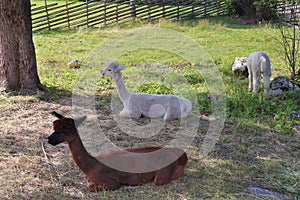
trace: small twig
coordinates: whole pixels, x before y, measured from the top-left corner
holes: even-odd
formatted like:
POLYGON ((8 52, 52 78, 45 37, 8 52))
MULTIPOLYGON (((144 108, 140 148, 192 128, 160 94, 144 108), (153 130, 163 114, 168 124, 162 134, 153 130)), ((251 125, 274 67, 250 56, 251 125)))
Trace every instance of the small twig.
POLYGON ((52 164, 49 159, 45 150, 43 141, 41 141, 41 145, 43 153, 44 153, 44 157, 46 161, 48 164, 52 164))
POLYGON ((53 177, 52 172, 56 172, 54 173, 58 176, 58 180, 61 184, 61 179, 58 173, 57 172, 57 171, 53 164, 50 160, 47 155, 47 152, 45 150, 44 144, 42 140, 41 143, 42 150, 44 154, 44 159, 45 157, 46 162, 49 166, 50 170, 48 171, 51 173, 49 173, 51 181, 53 182, 57 182, 57 179, 53 177))

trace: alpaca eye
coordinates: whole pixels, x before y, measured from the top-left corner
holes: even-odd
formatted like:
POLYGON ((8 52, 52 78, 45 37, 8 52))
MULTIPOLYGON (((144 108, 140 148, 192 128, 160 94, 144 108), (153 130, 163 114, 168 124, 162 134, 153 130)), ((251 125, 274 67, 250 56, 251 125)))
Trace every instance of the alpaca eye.
POLYGON ((111 69, 108 69, 108 71, 111 71, 111 69))

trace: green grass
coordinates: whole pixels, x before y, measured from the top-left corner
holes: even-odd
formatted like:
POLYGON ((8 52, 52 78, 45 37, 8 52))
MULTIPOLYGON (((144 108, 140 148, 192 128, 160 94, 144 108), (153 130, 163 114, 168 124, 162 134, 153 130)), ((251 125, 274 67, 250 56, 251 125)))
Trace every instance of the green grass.
MULTIPOLYGON (((267 188, 287 195, 295 199, 299 199, 300 143, 299 135, 290 128, 289 113, 293 110, 300 111, 300 93, 287 93, 282 96, 265 99, 262 93, 256 95, 247 91, 248 79, 232 76, 231 65, 236 57, 248 56, 252 51, 264 51, 269 55, 273 68, 273 76, 284 75, 288 76, 282 57, 282 48, 279 42, 279 30, 270 25, 250 26, 237 24, 233 19, 225 17, 215 17, 176 22, 165 20, 149 23, 140 22, 130 23, 99 29, 93 28, 85 29, 34 32, 33 37, 37 55, 38 71, 44 90, 32 98, 1 97, 0 108, 3 113, 12 117, 14 121, 3 125, 5 133, 0 135, 1 140, 0 147, 1 154, 0 161, 5 163, 1 167, 0 192, 10 199, 159 199, 273 199, 270 197, 256 196, 245 191, 246 187, 253 186, 267 188), (78 78, 87 78, 92 85, 80 85, 96 88, 96 97, 100 114, 100 119, 105 118, 104 129, 113 132, 112 140, 125 146, 142 145, 146 141, 130 139, 123 140, 123 136, 110 115, 110 99, 116 86, 110 78, 102 77, 99 71, 94 70, 88 65, 95 60, 89 60, 94 52, 101 54, 105 50, 98 47, 109 39, 126 33, 131 30, 144 27, 159 27, 177 31, 186 35, 199 44, 212 58, 221 74, 226 96, 226 123, 215 148, 207 157, 199 160, 198 151, 208 127, 199 127, 198 134, 188 148, 189 162, 184 176, 179 180, 162 187, 155 187, 152 183, 137 187, 123 187, 117 191, 107 191, 94 194, 87 192, 85 178, 74 164, 66 145, 45 147, 50 163, 45 161, 45 156, 41 147, 42 138, 47 137, 51 131, 51 120, 47 113, 55 109, 67 110, 64 106, 65 97, 71 97, 74 88, 78 87, 78 78), (82 69, 72 69, 67 66, 68 61, 75 59, 82 60, 82 69), (11 130, 21 118, 25 122, 17 126, 19 131, 11 130), (11 110, 15 112, 25 112, 25 114, 10 115, 11 110), (36 121, 31 121, 32 112, 36 112, 36 121), (121 140, 116 139, 118 133, 121 140)), ((123 71, 124 82, 130 91, 153 93, 169 93, 187 96, 191 93, 196 94, 200 115, 209 115, 214 108, 211 101, 214 96, 209 90, 202 74, 196 71, 190 62, 175 53, 157 49, 137 49, 114 58, 115 61, 128 67, 123 71)), ((172 137, 172 124, 167 126, 161 140, 172 137)), ((98 63, 97 67, 102 68, 103 63, 98 63)))
MULTIPOLYGON (((67 67, 68 61, 76 59, 83 61, 83 65, 87 62, 91 54, 96 48, 102 42, 111 37, 124 33, 132 28, 149 27, 157 27, 170 29, 183 33, 199 44, 212 58, 222 75, 223 82, 226 89, 227 107, 227 118, 234 120, 239 120, 261 125, 280 132, 291 133, 290 124, 288 120, 289 113, 293 110, 299 110, 299 104, 297 104, 299 97, 299 93, 295 94, 287 94, 282 97, 277 97, 266 100, 262 94, 256 95, 247 92, 247 79, 240 79, 232 75, 231 70, 231 64, 236 57, 248 56, 252 51, 263 51, 267 53, 271 59, 273 70, 273 77, 280 75, 284 75, 288 76, 282 57, 282 49, 279 39, 279 30, 270 25, 254 26, 239 25, 229 19, 223 19, 218 18, 184 21, 178 23, 162 20, 157 23, 149 24, 137 23, 133 26, 132 24, 103 29, 87 29, 81 28, 77 30, 67 31, 50 31, 38 32, 34 34, 34 38, 36 49, 40 77, 43 84, 49 89, 59 88, 58 93, 53 92, 53 98, 55 99, 64 94, 71 94, 63 90, 71 91, 76 81, 78 71, 67 67)), ((139 81, 139 75, 136 75, 140 69, 135 67, 157 63, 161 63, 171 70, 182 74, 194 92, 198 95, 200 110, 206 113, 210 110, 209 98, 207 99, 209 93, 201 75, 192 68, 189 62, 176 54, 156 49, 139 49, 123 54, 115 60, 121 64, 129 67, 123 73, 128 87, 134 91, 139 87, 144 87, 136 84, 135 80, 139 81), (127 79, 128 76, 132 77, 127 79)), ((152 91, 146 84, 147 89, 142 90, 140 88, 136 91, 161 92, 154 86, 152 91)), ((144 80, 150 80, 148 84, 152 83, 151 74, 144 80)), ((162 87, 174 89, 170 84, 162 87)), ((102 84, 102 90, 105 90, 105 85, 102 84)), ((167 76, 171 76, 169 72, 166 72, 167 76)), ((99 54, 101 54, 101 50, 97 50, 99 54)), ((113 84, 108 87, 114 87, 113 84)), ((156 80, 160 82, 163 80, 156 80)))

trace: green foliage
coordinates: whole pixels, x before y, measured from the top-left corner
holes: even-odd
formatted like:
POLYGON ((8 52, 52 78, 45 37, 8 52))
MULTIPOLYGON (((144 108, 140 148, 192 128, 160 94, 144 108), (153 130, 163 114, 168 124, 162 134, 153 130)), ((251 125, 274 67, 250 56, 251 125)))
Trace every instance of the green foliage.
POLYGON ((264 20, 268 21, 273 20, 277 20, 279 15, 277 9, 278 0, 249 0, 251 1, 245 0, 226 0, 227 7, 228 13, 232 16, 238 15, 245 18, 250 19, 257 21, 264 20))
POLYGON ((102 77, 101 80, 100 79, 97 83, 96 90, 99 91, 104 91, 114 89, 115 87, 111 78, 107 77, 102 77))
POLYGON ((199 95, 198 98, 198 104, 200 113, 205 114, 209 114, 211 112, 212 106, 211 101, 207 93, 203 93, 199 95))
POLYGON ((277 112, 274 117, 274 122, 271 127, 272 127, 279 132, 286 133, 288 134, 292 132, 292 131, 291 127, 293 123, 292 120, 289 119, 289 114, 283 111, 281 112, 277 112))
POLYGON ((195 70, 191 71, 193 72, 184 72, 183 75, 186 79, 188 82, 189 83, 193 85, 200 83, 202 83, 204 81, 200 74, 200 73, 195 70))
POLYGON ((235 16, 239 13, 238 12, 234 3, 236 1, 234 0, 225 0, 227 13, 229 16, 235 16))
POLYGON ((137 88, 135 92, 139 93, 156 94, 174 94, 172 90, 167 87, 163 84, 159 83, 146 83, 142 85, 137 88))
POLYGON ((255 5, 258 10, 258 15, 263 19, 268 21, 273 20, 278 20, 279 14, 279 12, 277 10, 278 5, 278 1, 276 0, 259 0, 254 2, 255 5))
POLYGON ((279 132, 288 134, 293 132, 290 126, 294 123, 289 118, 290 112, 294 110, 299 110, 300 106, 295 103, 299 97, 299 93, 288 93, 283 96, 273 97, 266 99, 262 93, 258 94, 251 93, 243 91, 244 90, 234 88, 235 91, 230 91, 233 93, 230 95, 235 97, 233 98, 227 98, 227 116, 236 120, 241 121, 250 122, 262 127, 268 127, 275 130, 279 132))

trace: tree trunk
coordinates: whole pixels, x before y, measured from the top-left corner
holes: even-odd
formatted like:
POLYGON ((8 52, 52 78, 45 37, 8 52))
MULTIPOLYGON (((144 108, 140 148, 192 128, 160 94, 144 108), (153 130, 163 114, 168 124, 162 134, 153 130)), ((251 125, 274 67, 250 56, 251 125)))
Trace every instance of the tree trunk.
POLYGON ((28 90, 36 90, 40 82, 37 72, 36 58, 32 35, 31 9, 30 0, 0 0, 0 91, 15 91, 23 89, 28 90))

